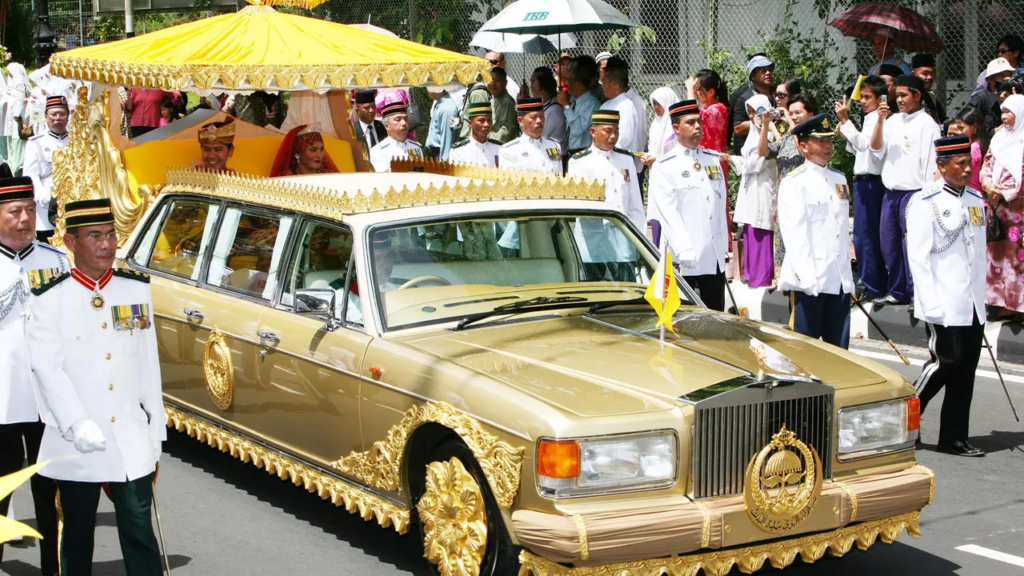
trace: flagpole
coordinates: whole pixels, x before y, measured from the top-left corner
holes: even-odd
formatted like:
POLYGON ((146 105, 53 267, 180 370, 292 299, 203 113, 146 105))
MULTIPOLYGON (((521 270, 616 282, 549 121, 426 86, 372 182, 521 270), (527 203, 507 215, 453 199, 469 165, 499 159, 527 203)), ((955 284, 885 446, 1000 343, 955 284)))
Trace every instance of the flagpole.
MULTIPOLYGON (((667 268, 665 260, 665 252, 667 248, 667 234, 662 233, 659 246, 662 265, 658 268, 663 272, 658 279, 660 286, 665 287, 668 273, 672 273, 667 268)), ((663 322, 660 328, 660 345, 662 353, 664 353, 665 345, 665 336, 666 326, 663 322)), ((661 310, 658 318, 663 318, 665 309, 667 304, 667 293, 661 298, 661 310)))

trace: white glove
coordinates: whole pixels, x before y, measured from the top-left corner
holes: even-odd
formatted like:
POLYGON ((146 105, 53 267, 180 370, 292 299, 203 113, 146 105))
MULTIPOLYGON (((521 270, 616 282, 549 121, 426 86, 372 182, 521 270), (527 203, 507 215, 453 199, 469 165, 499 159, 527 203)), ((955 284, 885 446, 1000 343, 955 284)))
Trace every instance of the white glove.
POLYGON ((95 422, 90 419, 86 418, 78 421, 69 429, 70 440, 74 443, 75 448, 82 453, 88 453, 105 450, 105 438, 103 432, 95 422))

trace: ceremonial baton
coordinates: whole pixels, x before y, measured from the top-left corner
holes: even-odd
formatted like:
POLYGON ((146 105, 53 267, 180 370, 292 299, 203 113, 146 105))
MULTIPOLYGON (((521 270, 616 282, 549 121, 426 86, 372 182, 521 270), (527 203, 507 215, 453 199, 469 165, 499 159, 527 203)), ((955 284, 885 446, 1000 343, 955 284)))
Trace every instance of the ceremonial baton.
POLYGON ((167 576, 171 576, 171 570, 164 540, 164 538, 157 499, 155 485, 152 496, 153 507, 155 514, 158 533, 160 542, 160 546, 166 568, 167 576))
POLYGON ((1006 385, 991 347, 987 339, 987 335, 983 334, 983 338, 985 346, 987 349, 1000 382, 1003 388, 1016 421, 1019 423, 1020 421, 1012 399, 1009 394, 1006 385))
POLYGON ((732 308, 736 310, 735 315, 740 315, 740 309, 738 303, 735 298, 731 289, 730 284, 730 280, 726 277, 725 285, 731 301, 732 303, 732 308))
POLYGON ((864 314, 872 325, 881 335, 904 363, 908 367, 911 363, 898 348, 895 344, 884 332, 878 324, 870 315, 855 295, 851 293, 851 299, 864 314))

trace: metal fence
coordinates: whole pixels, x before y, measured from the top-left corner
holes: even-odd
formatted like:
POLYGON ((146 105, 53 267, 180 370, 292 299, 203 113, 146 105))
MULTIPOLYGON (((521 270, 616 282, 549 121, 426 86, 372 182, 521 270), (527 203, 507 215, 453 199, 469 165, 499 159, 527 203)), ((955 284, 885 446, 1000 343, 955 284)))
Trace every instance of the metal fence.
MULTIPOLYGON (((815 93, 824 110, 860 72, 873 64, 869 42, 844 37, 826 23, 856 2, 847 0, 613 0, 611 4, 645 27, 638 32, 591 32, 578 34, 580 46, 569 51, 572 55, 610 50, 630 61, 632 84, 645 97, 658 86, 671 86, 682 95, 684 78, 711 63, 729 80, 731 91, 745 81, 744 61, 753 50, 767 50, 779 63, 775 78, 803 77, 805 88, 815 93)), ((996 44, 1003 35, 1024 32, 1024 0, 936 0, 921 2, 898 0, 905 5, 931 18, 946 46, 938 56, 936 91, 952 115, 966 103, 979 72, 997 55, 996 44)), ((507 3, 500 0, 329 0, 310 14, 338 22, 368 23, 391 30, 402 37, 463 52, 483 53, 468 46, 476 30, 507 3)), ((49 0, 50 22, 59 50, 123 37, 123 16, 94 16, 94 0, 49 0)), ((143 14, 137 17, 137 34, 205 15, 202 8, 209 0, 202 0, 189 12, 143 14)), ((554 63, 555 54, 542 56, 507 54, 509 75, 520 83, 535 67, 554 63)), ((11 0, 18 5, 31 6, 30 0, 11 0)), ((6 35, 19 32, 7 28, 6 35)))

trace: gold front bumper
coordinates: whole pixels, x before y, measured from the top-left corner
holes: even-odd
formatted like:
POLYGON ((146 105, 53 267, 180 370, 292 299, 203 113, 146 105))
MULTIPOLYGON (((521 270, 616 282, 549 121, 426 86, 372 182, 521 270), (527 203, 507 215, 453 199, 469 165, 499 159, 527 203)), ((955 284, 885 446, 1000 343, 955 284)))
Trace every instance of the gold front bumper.
POLYGON ((843 555, 855 543, 863 549, 873 544, 879 535, 889 543, 905 530, 917 537, 919 512, 934 497, 934 475, 927 467, 916 465, 903 471, 826 482, 811 514, 792 531, 779 535, 761 531, 748 517, 742 496, 700 501, 678 506, 566 516, 523 510, 512 513, 512 526, 519 541, 527 550, 521 554, 521 576, 622 574, 645 573, 662 566, 668 574, 693 574, 700 567, 710 574, 725 574, 736 564, 745 572, 759 569, 767 559, 780 568, 790 564, 799 553, 808 562, 821 557, 830 547, 835 555, 843 555))

